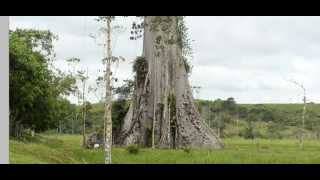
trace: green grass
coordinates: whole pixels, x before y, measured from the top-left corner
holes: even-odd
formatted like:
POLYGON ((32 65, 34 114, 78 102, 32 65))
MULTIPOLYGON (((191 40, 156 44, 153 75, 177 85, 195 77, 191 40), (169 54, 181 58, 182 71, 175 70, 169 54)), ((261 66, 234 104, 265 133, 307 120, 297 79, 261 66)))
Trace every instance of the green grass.
MULTIPOLYGON (((182 163, 187 164, 199 163, 203 164, 207 163, 212 164, 236 164, 253 163, 257 164, 270 163, 274 164, 279 163, 290 164, 295 163, 320 163, 320 142, 315 140, 306 140, 304 150, 300 150, 298 146, 298 141, 294 139, 276 140, 256 140, 256 141, 232 138, 234 139, 225 139, 225 148, 220 150, 192 149, 190 152, 182 150, 148 149, 140 149, 137 154, 130 154, 126 148, 113 148, 113 163, 118 164, 139 164, 144 163, 153 164, 157 163, 168 164, 182 163)), ((63 135, 59 136, 47 135, 41 135, 37 140, 27 143, 10 139, 10 163, 37 164, 41 163, 58 164, 98 164, 103 163, 103 149, 93 150, 85 149, 81 147, 81 136, 63 135)))

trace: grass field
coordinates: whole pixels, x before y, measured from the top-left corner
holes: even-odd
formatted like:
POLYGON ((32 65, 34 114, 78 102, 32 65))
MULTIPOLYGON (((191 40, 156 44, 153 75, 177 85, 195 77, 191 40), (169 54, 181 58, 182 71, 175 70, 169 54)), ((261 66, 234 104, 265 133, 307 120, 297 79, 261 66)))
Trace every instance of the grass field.
MULTIPOLYGON (((146 163, 151 164, 158 163, 165 164, 184 163, 188 164, 190 163, 231 164, 254 163, 260 164, 263 163, 282 163, 286 164, 297 163, 320 163, 320 142, 313 140, 306 140, 304 151, 298 148, 297 140, 256 140, 256 141, 240 139, 225 139, 225 148, 221 150, 192 149, 190 152, 183 150, 164 150, 140 149, 139 154, 130 154, 126 148, 113 148, 113 163, 118 164, 133 164, 146 163)), ((36 164, 40 163, 59 164, 98 164, 103 163, 103 153, 102 149, 90 150, 81 148, 81 136, 62 135, 60 136, 43 136, 39 137, 37 141, 26 143, 14 140, 10 141, 10 163, 36 164)))

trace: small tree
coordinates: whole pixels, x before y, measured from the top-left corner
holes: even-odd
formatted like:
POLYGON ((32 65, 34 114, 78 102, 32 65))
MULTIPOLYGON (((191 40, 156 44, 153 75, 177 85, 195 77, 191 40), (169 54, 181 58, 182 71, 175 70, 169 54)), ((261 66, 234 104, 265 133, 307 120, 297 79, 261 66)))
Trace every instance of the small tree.
POLYGON ((89 87, 90 91, 94 94, 99 103, 102 102, 103 102, 104 98, 105 90, 104 78, 101 76, 100 76, 96 79, 96 83, 92 86, 89 87))
MULTIPOLYGON (((71 76, 75 78, 75 82, 76 81, 78 80, 76 72, 77 70, 77 68, 80 62, 80 59, 78 58, 69 58, 71 59, 67 59, 67 62, 70 67, 71 65, 72 71, 70 72, 71 74, 71 76)), ((71 120, 72 132, 70 133, 74 134, 74 122, 77 121, 78 115, 77 110, 76 108, 73 114, 72 115, 71 120)), ((76 89, 73 93, 74 96, 77 97, 78 97, 77 95, 77 91, 78 87, 76 87, 76 89)))
MULTIPOLYGON (((83 145, 85 148, 86 144, 86 96, 85 98, 86 94, 86 82, 89 77, 88 76, 88 75, 89 74, 85 75, 86 71, 82 70, 83 71, 78 71, 78 76, 82 83, 82 112, 83 126, 82 130, 83 140, 83 145)), ((88 73, 88 70, 87 72, 88 73)))
POLYGON ((302 89, 303 93, 303 102, 302 119, 302 126, 300 134, 300 149, 303 149, 304 145, 303 143, 305 126, 305 118, 307 102, 306 93, 306 89, 303 84, 296 82, 298 81, 293 80, 289 80, 289 82, 293 83, 295 85, 301 89, 302 89))

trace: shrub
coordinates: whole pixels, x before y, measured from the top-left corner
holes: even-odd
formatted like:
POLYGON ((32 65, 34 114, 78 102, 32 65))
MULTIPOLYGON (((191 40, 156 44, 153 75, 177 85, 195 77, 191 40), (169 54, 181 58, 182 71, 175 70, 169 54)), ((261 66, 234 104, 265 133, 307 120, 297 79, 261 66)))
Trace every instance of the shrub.
POLYGON ((126 149, 129 154, 138 154, 139 152, 139 147, 136 145, 129 145, 126 149))
POLYGON ((191 148, 190 147, 187 147, 183 148, 183 151, 188 154, 192 153, 191 152, 191 148))
POLYGON ((21 136, 20 137, 16 137, 17 140, 22 141, 26 143, 30 143, 34 142, 32 143, 40 142, 41 138, 41 136, 40 136, 37 134, 36 134, 29 129, 26 129, 21 132, 21 136))

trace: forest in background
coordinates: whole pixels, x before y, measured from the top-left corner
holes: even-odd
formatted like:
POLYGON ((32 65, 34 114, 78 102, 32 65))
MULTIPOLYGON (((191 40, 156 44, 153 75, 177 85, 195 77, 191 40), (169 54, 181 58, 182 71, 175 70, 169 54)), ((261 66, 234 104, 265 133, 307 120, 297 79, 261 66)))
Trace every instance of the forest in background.
MULTIPOLYGON (((204 118, 209 126, 216 131, 221 138, 226 138, 241 137, 247 139, 259 138, 268 139, 284 139, 288 138, 293 139, 298 139, 298 136, 301 130, 301 122, 302 104, 237 104, 232 97, 226 100, 219 99, 214 101, 202 100, 196 100, 201 116, 204 118)), ((320 139, 320 104, 308 104, 308 110, 306 118, 305 131, 306 137, 312 139, 320 139)), ((102 128, 103 123, 104 103, 98 103, 96 104, 90 104, 88 109, 87 122, 88 132, 94 132, 102 128)), ((121 99, 113 102, 112 112, 113 128, 115 138, 119 135, 122 122, 129 107, 130 102, 126 100, 121 99)), ((65 121, 62 125, 62 133, 71 134, 71 121, 65 121)), ((81 134, 81 120, 75 124, 76 134, 81 134)), ((53 130, 51 131, 55 132, 58 130, 53 130)))

